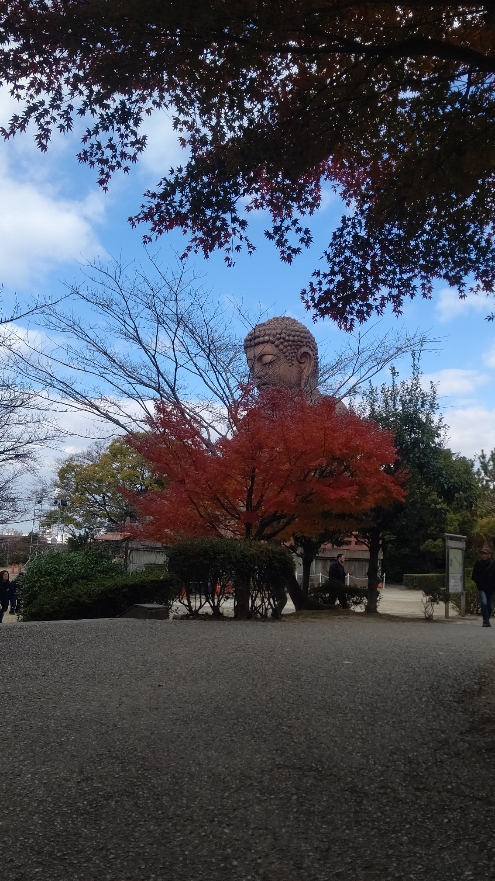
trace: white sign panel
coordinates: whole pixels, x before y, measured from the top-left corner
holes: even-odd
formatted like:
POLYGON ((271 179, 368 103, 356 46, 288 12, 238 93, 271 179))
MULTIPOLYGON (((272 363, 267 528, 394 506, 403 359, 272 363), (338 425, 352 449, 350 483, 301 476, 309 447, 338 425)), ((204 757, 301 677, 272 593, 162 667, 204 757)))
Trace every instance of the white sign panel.
POLYGON ((462 593, 462 575, 458 574, 449 574, 449 593, 462 593))
POLYGON ((448 570, 449 592, 452 593, 461 593, 463 588, 463 550, 456 548, 448 547, 448 570))

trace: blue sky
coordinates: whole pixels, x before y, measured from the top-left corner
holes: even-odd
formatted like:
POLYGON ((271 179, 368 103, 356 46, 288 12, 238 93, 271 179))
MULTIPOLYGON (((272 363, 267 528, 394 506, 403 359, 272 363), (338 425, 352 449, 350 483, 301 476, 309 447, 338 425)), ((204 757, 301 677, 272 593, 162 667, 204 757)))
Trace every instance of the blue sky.
MULTIPOLYGON (((65 282, 77 281, 81 271, 79 264, 97 257, 124 255, 125 260, 143 260, 142 236, 145 228, 133 230, 126 219, 139 209, 144 191, 157 183, 164 169, 179 161, 182 154, 165 113, 148 120, 149 148, 130 176, 117 175, 106 195, 97 186, 95 172, 77 163, 78 135, 56 136, 47 155, 38 153, 30 133, 0 146, 0 279, 3 283, 5 312, 16 295, 21 303, 34 294, 55 296, 65 282)), ((439 351, 425 353, 422 365, 427 377, 437 381, 453 450, 469 455, 495 447, 495 327, 483 319, 492 308, 485 298, 470 297, 460 302, 455 293, 438 284, 433 300, 408 303, 399 319, 388 313, 381 322, 381 329, 404 327, 426 331, 440 339, 439 351)), ((341 206, 330 194, 311 223, 315 244, 289 267, 281 263, 275 248, 263 238, 264 221, 262 216, 253 217, 251 235, 258 249, 252 258, 241 253, 233 270, 225 266, 222 253, 206 261, 196 255, 191 261, 215 299, 230 296, 255 312, 259 304, 269 315, 289 314, 311 326, 319 342, 330 350, 341 345, 345 335, 329 321, 320 321, 314 326, 298 295, 314 269, 334 227, 340 218, 341 206)), ((185 239, 176 232, 160 239, 161 259, 173 261, 175 252, 183 251, 185 239)), ((4 123, 16 106, 5 91, 0 93, 0 123, 4 123)), ((66 417, 79 433, 85 433, 82 417, 66 417)), ((83 442, 76 439, 61 446, 66 452, 77 448, 83 442)), ((398 365, 403 376, 409 373, 408 361, 398 365)), ((46 452, 46 463, 53 460, 53 451, 46 452)))

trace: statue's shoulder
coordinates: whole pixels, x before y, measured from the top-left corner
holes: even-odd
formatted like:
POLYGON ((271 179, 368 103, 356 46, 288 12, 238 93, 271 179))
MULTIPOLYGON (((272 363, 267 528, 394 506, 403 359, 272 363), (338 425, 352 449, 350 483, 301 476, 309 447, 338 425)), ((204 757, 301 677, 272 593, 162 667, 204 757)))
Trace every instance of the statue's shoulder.
POLYGON ((333 400, 335 404, 335 412, 344 414, 349 412, 345 404, 340 400, 332 398, 332 396, 328 395, 324 395, 316 389, 311 396, 311 402, 316 403, 324 399, 329 400, 333 400))

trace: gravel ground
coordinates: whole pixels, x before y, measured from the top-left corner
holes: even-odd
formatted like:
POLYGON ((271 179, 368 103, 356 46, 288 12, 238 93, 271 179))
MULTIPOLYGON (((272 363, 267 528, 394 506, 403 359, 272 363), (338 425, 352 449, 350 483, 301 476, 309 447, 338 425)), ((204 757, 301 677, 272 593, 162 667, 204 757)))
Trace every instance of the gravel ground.
POLYGON ((3 762, 0 775, 2 842, 0 870, 8 881, 154 881, 330 881, 495 879, 495 733, 492 690, 495 634, 474 621, 428 622, 342 613, 325 616, 295 616, 282 622, 153 622, 126 620, 21 624, 0 628, 2 687, 0 714, 3 762))

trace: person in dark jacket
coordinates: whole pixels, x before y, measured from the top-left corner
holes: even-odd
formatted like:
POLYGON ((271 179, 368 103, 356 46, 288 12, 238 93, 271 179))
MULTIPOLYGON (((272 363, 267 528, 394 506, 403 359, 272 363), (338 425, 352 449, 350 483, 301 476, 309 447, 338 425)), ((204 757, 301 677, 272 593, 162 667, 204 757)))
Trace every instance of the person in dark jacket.
POLYGON ((472 574, 472 579, 475 583, 480 593, 480 597, 483 623, 483 627, 491 627, 490 620, 492 610, 493 596, 495 589, 495 566, 492 557, 492 553, 491 549, 488 545, 484 545, 481 551, 481 559, 475 563, 472 574))
POLYGON ((3 614, 7 611, 9 604, 11 594, 10 591, 11 588, 8 570, 2 570, 0 573, 0 624, 3 620, 3 614))
POLYGON ((345 589, 345 579, 346 575, 344 567, 345 557, 343 553, 339 553, 334 561, 330 564, 328 577, 330 581, 329 594, 330 604, 335 604, 337 598, 341 607, 347 609, 348 605, 345 589), (337 586, 336 582, 340 582, 342 588, 337 586))
POLYGON ((17 585, 15 580, 10 580, 10 593, 9 597, 10 603, 10 608, 9 613, 12 615, 16 614, 17 610, 18 601, 17 592, 17 585))

